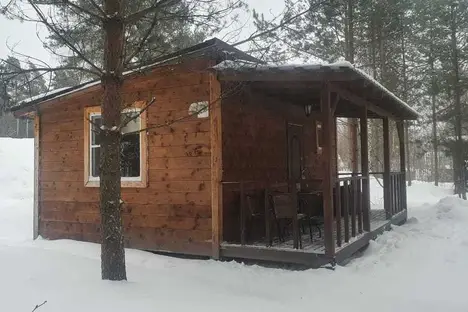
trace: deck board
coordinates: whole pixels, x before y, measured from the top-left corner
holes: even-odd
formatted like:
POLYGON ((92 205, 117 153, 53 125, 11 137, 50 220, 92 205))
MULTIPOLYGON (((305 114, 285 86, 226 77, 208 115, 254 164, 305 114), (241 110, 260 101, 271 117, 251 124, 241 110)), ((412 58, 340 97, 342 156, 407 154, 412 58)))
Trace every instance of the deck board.
MULTIPOLYGON (((322 237, 320 237, 317 229, 313 227, 313 239, 312 242, 307 228, 304 235, 302 233, 302 247, 301 251, 319 254, 325 254, 325 248, 323 236, 324 231, 323 226, 321 227, 322 237)), ((383 226, 390 221, 386 219, 384 210, 371 210, 370 216, 371 232, 383 226)), ((283 242, 279 241, 278 237, 274 237, 272 246, 267 248, 282 249, 280 250, 294 249, 294 243, 292 237, 288 238, 283 242)), ((336 252, 337 252, 346 247, 363 236, 366 232, 359 233, 354 237, 350 237, 349 242, 343 242, 340 247, 336 246, 336 252)), ((258 240, 247 245, 255 247, 266 247, 266 244, 264 240, 258 240)), ((345 233, 345 221, 343 217, 340 224, 342 233, 345 233)), ((352 217, 348 221, 350 226, 347 228, 351 229, 352 217)), ((334 230, 334 235, 336 238, 336 227, 334 230)))

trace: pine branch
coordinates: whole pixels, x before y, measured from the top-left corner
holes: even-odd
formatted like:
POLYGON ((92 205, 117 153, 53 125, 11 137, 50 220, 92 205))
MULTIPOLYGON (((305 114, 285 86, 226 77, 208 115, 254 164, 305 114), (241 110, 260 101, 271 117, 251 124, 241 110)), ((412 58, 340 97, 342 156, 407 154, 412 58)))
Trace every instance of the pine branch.
POLYGON ((99 20, 104 20, 105 16, 106 15, 99 15, 74 3, 68 0, 59 0, 57 1, 48 3, 46 4, 55 5, 67 5, 83 13, 93 17, 99 20))
POLYGON ((139 117, 146 111, 147 111, 150 106, 156 102, 156 98, 154 97, 153 97, 150 102, 149 102, 140 110, 139 110, 138 114, 136 114, 133 116, 129 118, 125 118, 125 120, 118 126, 117 130, 120 131, 129 123, 134 120, 135 120, 139 117))
POLYGON ((47 301, 44 301, 42 304, 36 305, 34 309, 31 311, 34 312, 41 307, 47 303, 47 301))
POLYGON ((155 27, 157 23, 157 14, 154 14, 154 16, 152 22, 150 26, 147 30, 145 34, 138 45, 134 52, 124 61, 124 66, 130 64, 132 59, 141 52, 148 39, 155 27))
MULTIPOLYGON (((0 76, 5 76, 19 74, 33 72, 51 72, 62 71, 71 70, 87 72, 97 76, 100 77, 97 73, 91 70, 81 67, 68 66, 65 66, 61 67, 41 67, 25 69, 21 68, 18 68, 18 71, 2 72, 1 71, 0 76)), ((17 67, 17 66, 5 60, 0 60, 10 65, 17 67)))
POLYGON ((132 14, 128 15, 125 19, 125 23, 128 24, 134 23, 149 14, 153 12, 166 5, 175 4, 179 2, 179 0, 158 0, 160 1, 155 1, 153 5, 147 8, 132 14))
POLYGON ((93 0, 88 0, 96 9, 102 16, 106 16, 106 15, 102 8, 93 0))
MULTIPOLYGON (((232 46, 237 46, 254 40, 258 38, 266 35, 283 27, 288 24, 289 24, 298 18, 304 15, 309 12, 313 9, 312 7, 309 7, 308 9, 301 12, 283 21, 279 24, 276 26, 266 30, 259 33, 254 33, 252 34, 247 38, 236 43, 232 44, 232 46)), ((318 6, 322 3, 318 3, 314 8, 318 6)))
POLYGON ((47 26, 47 28, 59 37, 65 44, 67 46, 81 58, 88 64, 93 68, 100 74, 103 74, 102 70, 93 63, 82 53, 71 43, 53 26, 49 23, 47 19, 42 12, 34 2, 34 0, 27 0, 28 2, 33 8, 39 17, 42 23, 47 26))

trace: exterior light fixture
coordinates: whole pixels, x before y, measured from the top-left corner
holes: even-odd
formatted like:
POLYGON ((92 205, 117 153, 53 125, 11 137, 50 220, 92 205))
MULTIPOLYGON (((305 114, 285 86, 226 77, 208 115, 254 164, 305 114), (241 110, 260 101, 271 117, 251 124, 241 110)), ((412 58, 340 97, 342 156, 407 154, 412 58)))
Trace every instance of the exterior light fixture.
POLYGON ((314 106, 313 104, 307 104, 304 106, 305 114, 308 118, 311 114, 313 110, 314 106))

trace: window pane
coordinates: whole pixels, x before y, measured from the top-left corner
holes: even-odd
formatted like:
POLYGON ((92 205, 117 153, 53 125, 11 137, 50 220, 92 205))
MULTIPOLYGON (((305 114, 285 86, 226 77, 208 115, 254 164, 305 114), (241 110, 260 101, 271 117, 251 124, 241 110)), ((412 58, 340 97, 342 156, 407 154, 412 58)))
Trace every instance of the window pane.
POLYGON ((136 134, 122 135, 121 146, 121 177, 140 177, 140 133, 134 133, 136 134))
MULTIPOLYGON (((122 129, 122 133, 126 133, 135 132, 139 130, 140 130, 140 117, 137 117, 137 118, 131 121, 123 128, 122 129)), ((131 118, 139 114, 139 112, 127 112, 122 114, 122 120, 125 120, 125 118, 131 118)))
POLYGON ((91 116, 92 126, 93 131, 91 131, 91 144, 94 145, 100 145, 100 140, 97 129, 96 128, 101 126, 102 122, 101 116, 99 115, 93 115, 95 116, 91 116))
POLYGON ((94 177, 99 177, 99 173, 100 155, 100 147, 92 147, 91 150, 91 161, 90 165, 91 169, 91 176, 94 177))

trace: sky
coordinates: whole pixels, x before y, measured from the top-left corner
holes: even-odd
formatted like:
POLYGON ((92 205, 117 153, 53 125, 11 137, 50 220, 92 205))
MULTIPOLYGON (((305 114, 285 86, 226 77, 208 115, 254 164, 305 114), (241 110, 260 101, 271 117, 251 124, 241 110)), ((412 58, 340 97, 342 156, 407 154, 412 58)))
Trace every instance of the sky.
MULTIPOLYGON (((11 54, 10 48, 14 47, 15 51, 37 58, 49 64, 54 64, 54 57, 49 54, 43 47, 41 42, 37 37, 38 32, 43 39, 47 33, 44 26, 29 22, 22 22, 15 20, 10 20, 0 15, 0 57, 4 57, 11 54)), ((254 9, 264 14, 266 18, 278 15, 284 8, 284 0, 245 0, 249 4, 250 10, 254 9)), ((217 35, 221 39, 229 39, 233 42, 246 38, 255 31, 253 24, 251 12, 241 15, 240 22, 241 25, 246 24, 238 36, 232 38, 226 35, 231 32, 228 30, 224 33, 217 35)), ((232 27, 236 29, 240 26, 236 25, 232 27)))

